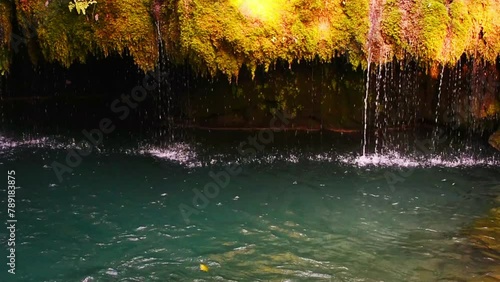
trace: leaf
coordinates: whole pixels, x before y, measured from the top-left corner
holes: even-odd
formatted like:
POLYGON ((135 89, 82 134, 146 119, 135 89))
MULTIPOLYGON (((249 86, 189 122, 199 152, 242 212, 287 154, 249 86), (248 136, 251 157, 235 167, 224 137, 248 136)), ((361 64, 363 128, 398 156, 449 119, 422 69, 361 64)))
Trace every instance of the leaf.
POLYGON ((209 267, 206 265, 202 263, 200 265, 200 270, 206 272, 210 271, 209 270, 209 267))

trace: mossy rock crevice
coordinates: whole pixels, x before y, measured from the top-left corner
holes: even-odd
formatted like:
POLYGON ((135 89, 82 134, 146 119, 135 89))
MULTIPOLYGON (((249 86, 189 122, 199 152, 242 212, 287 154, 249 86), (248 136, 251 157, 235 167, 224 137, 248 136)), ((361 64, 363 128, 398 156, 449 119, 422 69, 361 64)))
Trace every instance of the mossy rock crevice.
POLYGON ((199 73, 214 75, 219 71, 231 78, 237 78, 243 65, 254 72, 260 65, 267 69, 280 60, 290 62, 319 60, 327 63, 339 56, 346 56, 353 68, 367 68, 369 59, 374 64, 388 63, 392 58, 416 60, 427 66, 435 63, 454 65, 463 54, 493 63, 500 53, 500 2, 491 0, 457 0, 453 1, 433 0, 344 0, 340 1, 300 0, 255 1, 237 0, 210 1, 206 0, 125 0, 119 1, 101 0, 87 7, 85 14, 68 11, 69 0, 15 0, 13 6, 10 1, 0 0, 0 70, 7 71, 12 54, 8 42, 14 14, 18 25, 27 32, 34 31, 37 36, 29 40, 37 43, 28 45, 41 49, 37 52, 46 60, 68 66, 74 62, 84 62, 89 55, 103 57, 113 54, 130 54, 141 69, 147 71, 155 68, 162 52, 173 62, 191 64, 199 73))
POLYGON ((489 144, 496 149, 500 151, 500 128, 499 130, 490 136, 489 140, 489 144))

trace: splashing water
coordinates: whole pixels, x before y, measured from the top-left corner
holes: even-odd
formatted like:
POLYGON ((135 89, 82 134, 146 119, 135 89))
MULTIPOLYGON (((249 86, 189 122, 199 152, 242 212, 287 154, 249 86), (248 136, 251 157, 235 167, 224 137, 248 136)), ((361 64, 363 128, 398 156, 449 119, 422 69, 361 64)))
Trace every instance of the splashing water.
POLYGON ((185 143, 171 143, 166 147, 162 148, 154 147, 146 149, 139 150, 139 154, 148 154, 160 159, 170 161, 181 165, 190 168, 199 167, 203 165, 198 159, 198 155, 189 144, 185 143))
POLYGON ((406 155, 396 151, 388 151, 383 154, 374 154, 362 156, 343 155, 337 158, 338 161, 347 165, 362 167, 388 167, 407 168, 418 167, 422 168, 441 167, 453 168, 460 167, 471 167, 494 166, 500 165, 500 159, 493 157, 483 158, 479 158, 469 153, 464 152, 459 155, 452 158, 438 155, 427 157, 413 155, 406 155))

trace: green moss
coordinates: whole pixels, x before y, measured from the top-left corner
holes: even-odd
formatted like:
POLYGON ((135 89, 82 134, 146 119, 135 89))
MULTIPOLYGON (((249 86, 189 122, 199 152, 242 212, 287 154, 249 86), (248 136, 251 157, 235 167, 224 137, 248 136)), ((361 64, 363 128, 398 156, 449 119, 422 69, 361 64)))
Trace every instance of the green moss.
MULTIPOLYGON (((32 55, 37 47, 44 58, 68 66, 76 61, 84 62, 89 54, 96 56, 107 56, 113 53, 130 54, 141 69, 152 70, 159 58, 159 41, 161 37, 165 52, 172 61, 179 63, 189 62, 199 73, 215 75, 219 71, 230 77, 237 77, 243 64, 253 71, 261 64, 266 69, 280 60, 290 62, 301 60, 329 62, 336 56, 345 56, 354 68, 361 66, 366 69, 368 50, 380 49, 384 52, 389 50, 401 60, 405 55, 425 62, 454 63, 464 53, 493 62, 500 53, 500 5, 494 0, 426 0, 409 1, 399 0, 386 0, 381 10, 380 29, 370 36, 370 5, 368 0, 341 0, 337 1, 305 0, 250 1, 246 0, 176 0, 172 1, 144 0, 99 1, 87 7, 85 15, 68 11, 69 0, 15 0, 17 18, 21 27, 26 31, 35 29, 37 37, 28 43, 32 55)), ((0 19, 3 29, 9 31, 11 19, 5 11, 7 0, 0 0, 0 19)), ((0 64, 3 69, 7 69, 10 56, 8 45, 0 41, 5 47, 0 50, 0 64)), ((371 58, 378 62, 384 58, 371 58)))
POLYGON ((479 33, 478 39, 478 43, 476 46, 480 51, 481 56, 490 62, 494 62, 500 53, 500 6, 497 1, 488 0, 488 1, 485 0, 482 6, 484 10, 480 13, 476 19, 477 23, 480 23, 482 29, 479 33))
POLYGON ((157 29, 149 11, 151 10, 152 0, 123 0, 121 1, 106 1, 96 4, 96 9, 94 15, 90 21, 93 27, 97 46, 106 55, 113 53, 122 54, 127 51, 133 57, 136 64, 144 70, 153 70, 158 60, 158 40, 157 29), (95 15, 99 15, 98 21, 95 20, 95 15))
POLYGON ((396 0, 388 0, 384 5, 382 14, 381 27, 382 33, 386 40, 393 45, 398 46, 403 46, 401 22, 402 24, 402 13, 396 0))
POLYGON ((10 46, 11 42, 12 30, 11 19, 12 11, 10 3, 4 0, 0 0, 0 75, 2 75, 9 70, 10 62, 11 50, 10 46))
POLYGON ((137 65, 145 70, 153 69, 158 58, 157 38, 153 22, 149 12, 151 4, 150 0, 136 1, 103 1, 89 7, 85 15, 79 15, 68 10, 68 1, 51 1, 36 0, 32 1, 18 1, 18 17, 24 20, 20 22, 26 31, 34 27, 37 33, 37 40, 44 58, 49 61, 55 61, 69 67, 75 61, 84 62, 89 54, 108 56, 111 52, 121 54, 128 52, 133 56, 137 65))
POLYGON ((231 76, 236 76, 243 63, 253 70, 258 65, 268 66, 281 59, 289 62, 302 59, 311 60, 317 57, 324 61, 330 61, 336 53, 348 53, 353 62, 367 61, 364 53, 367 33, 369 28, 368 17, 368 0, 351 0, 343 4, 312 0, 283 1, 273 2, 257 1, 251 2, 238 0, 213 2, 206 0, 193 0, 180 3, 174 7, 168 4, 164 12, 169 18, 176 11, 178 15, 179 39, 180 49, 199 69, 214 74, 219 71, 231 76), (262 7, 255 12, 257 3, 261 3, 262 7))
POLYGON ((35 1, 39 3, 36 16, 39 18, 37 31, 39 44, 43 55, 49 61, 56 61, 67 67, 76 61, 84 62, 88 53, 96 51, 95 40, 92 23, 87 16, 82 16, 69 12, 67 7, 68 3, 59 1, 52 1, 46 6, 40 1, 35 1))
POLYGON ((349 62, 356 67, 360 65, 367 67, 367 58, 366 54, 368 53, 367 49, 368 35, 370 27, 369 14, 369 1, 365 0, 346 0, 344 6, 344 10, 347 17, 346 21, 344 23, 349 29, 351 37, 350 43, 348 47, 348 54, 349 62))
POLYGON ((418 53, 423 58, 430 61, 436 60, 442 62, 444 61, 443 54, 443 49, 445 45, 445 41, 447 34, 448 28, 447 24, 450 20, 446 6, 442 1, 432 0, 424 0, 419 2, 417 14, 420 15, 419 20, 419 29, 420 27, 418 38, 418 53))
POLYGON ((472 19, 469 13, 467 4, 466 4, 465 0, 454 0, 449 6, 449 12, 451 19, 449 30, 451 39, 448 48, 446 56, 446 60, 454 64, 460 57, 469 47, 471 40, 473 36, 472 31, 472 19))

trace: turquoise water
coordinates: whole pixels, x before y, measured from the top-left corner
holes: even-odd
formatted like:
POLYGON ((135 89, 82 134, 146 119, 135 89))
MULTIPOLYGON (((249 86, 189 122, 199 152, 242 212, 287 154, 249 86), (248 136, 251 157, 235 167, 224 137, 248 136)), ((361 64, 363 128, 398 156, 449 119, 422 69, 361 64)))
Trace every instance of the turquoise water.
MULTIPOLYGON (((331 137, 308 135, 301 139, 292 134, 279 136, 279 145, 269 146, 255 157, 238 155, 237 145, 249 133, 240 133, 230 138, 206 135, 163 146, 148 146, 143 142, 128 144, 110 141, 101 150, 86 157, 62 183, 58 181, 51 166, 53 161, 64 161, 72 139, 3 137, 0 148, 0 171, 15 170, 19 187, 17 193, 16 276, 8 275, 4 262, 0 281, 464 281, 483 274, 494 262, 470 247, 465 229, 499 203, 494 198, 500 194, 497 156, 474 158, 466 152, 447 161, 435 157, 426 162, 410 154, 383 154, 360 158, 354 152, 360 152, 359 137, 331 137), (228 163, 240 169, 214 197, 193 205, 194 189, 202 189, 214 180, 209 175, 223 172, 228 163), (179 205, 189 206, 194 213, 185 219, 179 205), (394 174, 403 179, 392 186, 386 176, 394 174), (199 263, 207 264, 210 269, 207 273, 199 270, 199 263), (294 146, 287 146, 294 138, 301 141, 294 146)), ((2 197, 2 218, 5 219, 6 197, 2 197)), ((2 231, 0 241, 6 247, 7 233, 2 231)), ((7 194, 3 184, 0 192, 7 194)))

